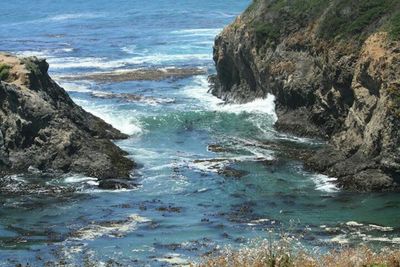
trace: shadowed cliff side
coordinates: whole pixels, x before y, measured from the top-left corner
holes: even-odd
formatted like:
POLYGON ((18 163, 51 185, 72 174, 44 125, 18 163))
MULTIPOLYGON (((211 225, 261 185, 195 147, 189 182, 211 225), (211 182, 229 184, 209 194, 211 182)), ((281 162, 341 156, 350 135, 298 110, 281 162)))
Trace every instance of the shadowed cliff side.
POLYGON ((391 190, 398 188, 400 165, 400 134, 398 128, 400 121, 400 2, 393 0, 354 0, 350 1, 338 0, 333 1, 311 0, 257 0, 216 38, 214 50, 214 58, 217 70, 217 76, 211 79, 214 83, 212 89, 213 94, 230 102, 247 102, 271 93, 275 95, 278 120, 276 127, 280 130, 304 136, 315 136, 329 139, 329 145, 314 156, 306 160, 307 167, 338 178, 339 184, 345 188, 360 191, 391 190))
POLYGON ((0 175, 23 173, 33 169, 49 172, 77 172, 101 179, 100 186, 112 188, 129 185, 123 183, 118 185, 115 179, 128 178, 135 165, 132 161, 126 158, 126 153, 116 146, 110 139, 122 139, 128 137, 102 120, 85 111, 71 100, 67 93, 50 78, 47 72, 49 67, 46 61, 35 58, 17 58, 13 56, 0 54, 1 81, 0 86, 0 175))

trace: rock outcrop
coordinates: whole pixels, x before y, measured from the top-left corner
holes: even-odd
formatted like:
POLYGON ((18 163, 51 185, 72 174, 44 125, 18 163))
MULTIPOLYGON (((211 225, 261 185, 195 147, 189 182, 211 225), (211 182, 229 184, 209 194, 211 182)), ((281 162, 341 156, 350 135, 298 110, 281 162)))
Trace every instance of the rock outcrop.
MULTIPOLYGON (((18 58, 8 55, 0 55, 0 65, 7 69, 0 84, 0 175, 26 172, 35 169, 48 172, 71 172, 80 173, 103 180, 108 179, 129 179, 131 172, 136 164, 124 156, 127 154, 114 144, 110 139, 122 139, 128 137, 102 120, 85 111, 71 100, 67 93, 50 78, 47 72, 49 67, 46 61, 35 58, 18 58)), ((109 183, 100 182, 110 187, 109 183)))
POLYGON ((361 191, 373 191, 398 189, 400 178, 400 63, 400 23, 399 2, 390 0, 347 1, 339 0, 332 1, 278 0, 255 0, 251 6, 219 35, 215 40, 214 55, 217 71, 216 77, 212 77, 213 85, 211 93, 229 102, 247 102, 271 93, 275 95, 278 120, 276 127, 280 130, 300 135, 321 137, 329 140, 329 144, 315 155, 307 159, 305 165, 309 168, 338 178, 339 184, 344 188, 361 191))

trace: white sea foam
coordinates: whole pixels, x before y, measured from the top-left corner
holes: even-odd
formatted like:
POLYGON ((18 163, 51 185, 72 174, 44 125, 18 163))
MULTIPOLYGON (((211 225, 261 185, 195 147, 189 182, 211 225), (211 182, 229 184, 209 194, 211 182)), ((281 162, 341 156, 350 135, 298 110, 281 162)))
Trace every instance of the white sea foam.
POLYGON ((369 234, 362 233, 358 231, 359 232, 354 232, 347 234, 341 234, 334 237, 330 239, 330 242, 335 243, 342 244, 340 245, 348 244, 355 241, 359 242, 359 240, 361 240, 365 242, 376 242, 392 244, 400 244, 400 238, 398 237, 377 236, 367 235, 369 234))
POLYGON ((58 51, 69 53, 69 52, 73 52, 74 50, 74 48, 63 48, 58 51))
POLYGON ((48 58, 52 57, 51 54, 52 53, 48 50, 45 50, 41 51, 21 51, 15 54, 18 56, 23 57, 30 57, 34 56, 40 58, 48 58))
POLYGON ((78 183, 90 181, 95 181, 99 180, 97 178, 81 176, 79 175, 74 175, 72 176, 67 177, 63 180, 67 183, 78 183))
POLYGON ((161 258, 157 258, 156 260, 173 266, 191 266, 190 262, 187 260, 183 258, 182 258, 180 254, 172 253, 170 253, 161 258))
POLYGON ((321 174, 313 174, 315 175, 311 175, 311 178, 313 182, 314 182, 317 190, 325 192, 331 193, 339 191, 339 189, 335 183, 334 182, 338 179, 336 178, 328 177, 328 176, 321 174))
POLYGON ((107 236, 119 238, 132 231, 136 230, 139 223, 146 223, 151 221, 151 220, 136 214, 129 215, 125 220, 117 221, 105 222, 107 223, 92 224, 80 229, 73 234, 73 240, 93 240, 99 238, 103 236, 107 236))
POLYGON ((113 106, 106 105, 102 106, 98 106, 89 101, 85 100, 78 99, 74 99, 77 104, 81 106, 87 111, 98 117, 102 118, 105 121, 123 133, 131 135, 137 135, 142 133, 142 129, 139 123, 136 118, 136 114, 128 114, 124 112, 118 112, 118 109, 113 106))
POLYGON ((79 19, 93 19, 105 16, 107 14, 103 13, 92 13, 89 12, 85 13, 74 13, 60 14, 43 18, 23 21, 7 24, 11 26, 16 26, 28 24, 47 23, 52 22, 56 22, 69 21, 79 19))
POLYGON ((42 21, 62 21, 80 19, 91 19, 98 18, 104 16, 104 14, 100 13, 92 13, 89 12, 85 13, 73 13, 61 14, 53 16, 51 16, 45 19, 42 19, 42 21))
POLYGON ((268 114, 272 116, 273 116, 274 123, 277 119, 277 117, 275 111, 275 96, 271 94, 268 94, 266 98, 262 99, 257 99, 251 102, 243 104, 233 104, 219 105, 214 108, 218 111, 219 111, 239 114, 244 112, 249 113, 259 113, 268 114))
POLYGON ((331 239, 330 240, 331 242, 343 245, 349 243, 349 240, 346 235, 342 234, 344 235, 338 235, 331 239))
POLYGON ((68 82, 64 82, 59 80, 57 80, 57 83, 68 92, 91 92, 93 91, 89 89, 90 87, 90 85, 81 83, 68 82))
POLYGON ((182 30, 172 31, 171 34, 179 35, 192 36, 209 36, 214 37, 222 30, 219 28, 212 28, 206 29, 202 28, 204 29, 186 29, 182 30))
POLYGON ((146 63, 151 64, 158 64, 176 62, 184 62, 194 60, 211 60, 212 55, 207 53, 197 54, 164 54, 158 53, 160 54, 155 54, 143 56, 134 57, 121 60, 123 62, 127 64, 142 64, 146 63))
POLYGON ((234 13, 228 13, 219 11, 215 11, 217 12, 213 12, 220 17, 230 18, 234 18, 238 15, 234 13))
POLYGON ((74 51, 74 48, 70 47, 64 47, 66 48, 54 49, 49 49, 38 51, 26 50, 28 51, 20 51, 16 53, 17 56, 22 57, 30 57, 34 56, 35 57, 47 59, 48 62, 56 62, 57 60, 54 55, 56 53, 62 52, 63 53, 69 53, 74 51))
POLYGON ((149 64, 162 64, 174 62, 189 62, 195 60, 211 60, 211 54, 205 53, 201 54, 156 54, 141 56, 137 56, 129 58, 120 59, 116 60, 110 60, 109 58, 91 57, 63 57, 59 58, 49 57, 48 61, 50 64, 50 68, 55 69, 65 69, 84 68, 107 69, 114 69, 123 67, 128 65, 149 64))
POLYGON ((119 61, 111 61, 106 58, 90 57, 65 57, 61 58, 52 58, 48 59, 49 64, 51 69, 59 69, 82 68, 89 68, 108 69, 122 67, 126 65, 126 63, 119 61))
POLYGON ((305 137, 300 137, 283 133, 277 132, 275 132, 275 136, 277 139, 290 141, 292 142, 308 144, 324 144, 327 142, 323 141, 305 137))
POLYGON ((348 221, 350 222, 346 222, 347 227, 348 226, 357 227, 363 226, 363 224, 361 223, 359 223, 355 221, 348 221))
POLYGON ((394 230, 394 228, 392 227, 387 227, 378 225, 370 224, 368 226, 369 229, 374 230, 385 232, 389 232, 394 230))
POLYGON ((272 118, 274 123, 277 119, 277 116, 275 112, 275 98, 272 94, 268 94, 266 98, 262 99, 257 99, 251 102, 243 104, 224 104, 224 101, 221 100, 207 92, 209 87, 208 81, 206 76, 197 76, 194 80, 194 84, 186 87, 184 91, 187 96, 200 100, 204 107, 211 110, 216 111, 222 112, 239 114, 244 112, 248 113, 261 114, 269 114, 272 118))
POLYGON ((232 161, 229 159, 208 159, 203 160, 193 161, 188 164, 188 167, 192 169, 196 169, 203 172, 219 172, 217 171, 221 169, 226 165, 228 164, 232 161))
POLYGON ((131 45, 123 47, 122 46, 121 50, 126 53, 129 54, 136 54, 137 46, 135 45, 131 45))

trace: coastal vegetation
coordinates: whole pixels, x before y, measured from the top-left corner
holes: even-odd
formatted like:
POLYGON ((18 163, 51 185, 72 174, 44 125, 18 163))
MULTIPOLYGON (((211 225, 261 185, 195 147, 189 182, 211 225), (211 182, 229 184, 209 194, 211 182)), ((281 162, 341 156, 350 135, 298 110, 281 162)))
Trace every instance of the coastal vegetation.
POLYGON ((393 16, 390 23, 389 33, 391 38, 395 40, 399 40, 400 38, 400 12, 399 12, 393 16))
MULTIPOLYGON (((341 0, 331 8, 323 19, 319 31, 320 36, 327 39, 338 38, 352 38, 357 37, 363 39, 367 37, 368 33, 372 29, 386 26, 385 16, 392 17, 391 11, 399 2, 392 0, 374 0, 352 1, 347 1, 341 0)), ((390 27, 392 22, 389 18, 388 22, 390 27)))
POLYGON ((355 0, 351 1, 343 0, 338 0, 329 2, 318 0, 296 0, 292 1, 282 0, 272 1, 260 0, 254 0, 244 14, 257 14, 256 16, 252 15, 251 25, 255 32, 258 39, 258 43, 266 43, 274 46, 281 35, 286 35, 297 30, 311 22, 316 22, 318 25, 317 33, 319 37, 327 40, 338 39, 355 39, 361 42, 365 40, 371 32, 377 29, 388 30, 392 39, 398 39, 400 35, 400 13, 394 11, 399 9, 400 2, 393 0, 355 0), (267 8, 264 9, 270 14, 265 17, 261 14, 258 14, 263 1, 267 8))
POLYGON ((380 250, 375 250, 366 246, 362 246, 355 248, 348 247, 334 250, 324 253, 311 253, 304 250, 296 251, 286 244, 277 244, 271 245, 267 242, 257 247, 251 248, 246 248, 238 250, 226 250, 220 255, 207 257, 196 267, 347 267, 351 266, 358 267, 396 267, 400 266, 400 250, 387 248, 380 250))
POLYGON ((7 79, 9 75, 10 66, 6 64, 0 64, 0 81, 3 81, 7 79))

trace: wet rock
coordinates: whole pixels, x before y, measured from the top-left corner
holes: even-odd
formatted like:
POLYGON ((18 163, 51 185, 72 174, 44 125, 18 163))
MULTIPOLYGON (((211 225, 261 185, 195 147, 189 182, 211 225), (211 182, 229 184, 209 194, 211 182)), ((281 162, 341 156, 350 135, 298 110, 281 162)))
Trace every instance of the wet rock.
POLYGON ((205 70, 197 68, 167 68, 163 69, 143 69, 109 72, 95 73, 73 76, 63 77, 63 79, 80 80, 93 80, 97 82, 120 82, 131 81, 150 80, 157 81, 167 79, 178 79, 198 75, 206 74, 205 70))
POLYGON ((151 222, 149 219, 140 216, 136 214, 132 214, 125 219, 119 220, 106 221, 94 222, 82 228, 77 230, 70 233, 70 237, 74 240, 94 240, 104 236, 108 236, 116 238, 120 238, 133 231, 140 225, 147 224, 151 222))
POLYGON ((133 189, 138 187, 140 185, 136 183, 135 184, 132 180, 122 179, 101 179, 99 183, 99 188, 112 190, 127 189, 133 189))
POLYGON ((9 162, 7 153, 6 148, 4 142, 4 138, 2 133, 0 129, 0 165, 9 165, 9 162))
POLYGON ((241 178, 249 174, 249 172, 241 170, 238 170, 231 167, 225 167, 222 169, 218 170, 218 174, 222 175, 226 177, 241 178))
MULTIPOLYGON (((43 196, 45 195, 50 196, 54 196, 67 195, 75 192, 75 188, 68 186, 60 186, 43 183, 39 183, 29 182, 23 180, 18 177, 7 176, 0 178, 0 194, 9 196, 28 195, 32 195, 43 196)), ((47 178, 43 178, 44 180, 47 178)))
POLYGON ((30 168, 48 172, 52 171, 65 173, 72 172, 81 173, 102 179, 129 178, 132 170, 135 166, 134 162, 125 157, 126 153, 114 144, 110 139, 122 139, 128 137, 100 119, 85 111, 73 102, 66 92, 51 79, 47 72, 49 66, 45 60, 40 60, 34 57, 22 59, 0 54, 0 62, 11 66, 9 80, 0 83, 0 174, 9 173, 25 173, 30 168))
POLYGON ((94 92, 90 94, 94 97, 105 99, 117 99, 122 100, 128 102, 140 102, 150 104, 150 105, 155 104, 168 104, 175 103, 175 99, 166 98, 164 99, 160 98, 148 97, 140 95, 135 94, 121 93, 96 92, 94 92))
POLYGON ((207 150, 208 148, 208 151, 219 153, 222 152, 227 152, 228 150, 222 146, 217 144, 210 144, 212 145, 208 145, 207 150))
POLYGON ((165 206, 157 208, 157 210, 163 212, 176 213, 180 213, 182 210, 182 208, 178 207, 168 206, 165 206))

